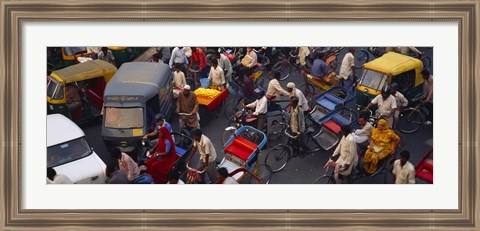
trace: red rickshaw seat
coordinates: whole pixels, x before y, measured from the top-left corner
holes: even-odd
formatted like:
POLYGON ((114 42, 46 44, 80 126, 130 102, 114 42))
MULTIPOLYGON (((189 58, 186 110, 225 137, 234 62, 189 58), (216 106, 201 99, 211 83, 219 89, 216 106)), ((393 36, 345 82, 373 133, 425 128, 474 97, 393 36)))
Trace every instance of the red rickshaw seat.
POLYGON ((226 153, 230 153, 238 157, 242 160, 246 162, 249 156, 257 149, 258 145, 242 137, 238 136, 225 148, 224 152, 226 153))
POLYGON ((428 161, 423 161, 416 169, 416 174, 418 177, 431 183, 433 183, 433 165, 428 161))
POLYGON ((332 119, 328 120, 327 122, 323 123, 323 126, 334 133, 335 134, 339 134, 341 130, 341 126, 332 119))

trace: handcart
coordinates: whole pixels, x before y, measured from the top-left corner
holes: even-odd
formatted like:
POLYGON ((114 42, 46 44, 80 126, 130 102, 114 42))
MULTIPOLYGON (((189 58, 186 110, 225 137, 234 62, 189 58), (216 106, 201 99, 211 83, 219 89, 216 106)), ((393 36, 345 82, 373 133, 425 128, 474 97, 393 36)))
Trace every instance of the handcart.
POLYGON ((258 183, 268 183, 271 173, 271 171, 268 165, 258 165, 258 155, 266 143, 267 139, 266 135, 261 131, 250 126, 243 126, 236 131, 224 145, 224 150, 225 156, 217 168, 225 167, 234 179, 240 182, 244 182, 246 178, 254 179, 258 183))
POLYGON ((424 156, 420 162, 419 162, 415 168, 416 173, 417 183, 422 182, 423 184, 423 182, 431 184, 433 183, 433 148, 431 148, 424 156))
POLYGON ((341 127, 345 125, 351 126, 358 121, 359 113, 349 108, 345 107, 339 107, 329 113, 323 117, 318 121, 321 125, 321 129, 318 135, 319 137, 315 139, 319 142, 320 146, 325 150, 329 150, 337 144, 340 139, 341 131, 341 127))
POLYGON ((217 117, 223 114, 224 102, 227 97, 228 93, 229 92, 225 89, 221 91, 218 91, 214 89, 210 89, 210 90, 220 92, 213 98, 205 97, 198 94, 196 94, 197 99, 199 106, 200 121, 202 126, 206 126, 207 122, 211 120, 211 116, 213 113, 217 117))

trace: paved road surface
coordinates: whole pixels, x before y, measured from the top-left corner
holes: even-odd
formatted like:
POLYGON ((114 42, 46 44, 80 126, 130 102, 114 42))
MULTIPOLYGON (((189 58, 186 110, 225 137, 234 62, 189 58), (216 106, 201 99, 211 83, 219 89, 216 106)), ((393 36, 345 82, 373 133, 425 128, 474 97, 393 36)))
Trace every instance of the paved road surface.
MULTIPOLYGON (((321 151, 317 153, 300 158, 295 158, 289 161, 285 169, 280 172, 273 174, 272 178, 270 183, 281 184, 308 184, 313 182, 316 178, 324 173, 322 168, 333 152, 333 149, 329 151, 321 151)), ((423 156, 433 145, 433 130, 432 126, 424 126, 414 133, 406 135, 402 135, 404 145, 401 150, 405 149, 411 151, 411 156, 410 161, 415 165, 420 161, 423 156)), ((209 121, 208 125, 203 127, 204 134, 212 140, 217 151, 217 161, 221 161, 223 157, 221 138, 224 129, 228 124, 227 120, 222 116, 218 118, 212 116, 213 120, 209 121)), ((102 141, 100 136, 101 132, 101 123, 97 122, 84 125, 82 127, 91 145, 102 159, 108 164, 112 160, 102 141)), ((286 85, 289 81, 293 81, 298 86, 304 82, 303 78, 300 74, 296 73, 287 80, 280 83, 286 89, 286 85)), ((371 178, 362 179, 357 183, 383 183, 384 175, 378 175, 376 178, 370 179, 371 178)), ((347 50, 343 49, 339 56, 339 64, 337 68, 340 68, 341 61, 347 50)), ((260 160, 263 161, 269 149, 261 151, 260 160)), ((172 123, 174 130, 178 130, 178 121, 169 121, 172 123)), ((433 57, 431 48, 427 53, 428 57, 433 57)), ((362 70, 357 70, 357 75, 360 76, 362 70)), ((392 178, 388 175, 387 179, 392 178)), ((433 70, 433 65, 430 69, 433 70)))

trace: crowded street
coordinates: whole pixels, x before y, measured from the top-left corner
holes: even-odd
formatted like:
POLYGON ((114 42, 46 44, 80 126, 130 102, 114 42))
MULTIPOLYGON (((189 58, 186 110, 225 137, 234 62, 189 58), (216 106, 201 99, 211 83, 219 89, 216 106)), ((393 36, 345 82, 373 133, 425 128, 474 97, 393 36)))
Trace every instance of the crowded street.
MULTIPOLYGON (((146 47, 131 49, 124 58, 113 47, 92 51, 70 49, 75 60, 71 65, 62 60, 68 48, 49 48, 47 99, 49 114, 62 114, 80 127, 89 145, 103 162, 106 182, 111 181, 114 172, 123 171, 123 154, 135 162, 138 174, 125 173, 129 180, 124 183, 140 183, 149 180, 156 183, 227 183, 230 178, 239 183, 297 184, 330 183, 361 184, 432 183, 433 175, 426 166, 433 165, 433 99, 433 92, 424 82, 433 82, 433 49, 429 47, 383 49, 366 47, 344 48, 317 48, 209 47, 205 48, 185 47, 146 47), (74 77, 61 77, 63 68, 92 62, 105 59, 102 81, 90 82, 74 77), (79 90, 78 108, 74 108, 68 95, 70 79, 79 90), (361 120, 374 126, 364 140, 358 142, 354 133, 364 126, 361 120), (61 100, 56 88, 49 83, 65 83, 66 107, 57 106, 61 100), (412 165, 413 169, 405 174, 402 167, 412 165), (93 112, 92 117, 87 119, 87 109, 93 112), (395 99, 399 95, 404 95, 405 101, 395 99), (209 148, 208 139, 213 144, 214 152, 209 148), (126 109, 144 107, 136 112, 126 109), (290 155, 279 157, 282 150, 290 155), (395 102, 386 108, 390 98, 395 102), (251 92, 245 91, 252 84, 251 92), (185 56, 179 59, 177 53, 185 56), (278 83, 280 88, 271 83, 278 83), (171 125, 171 130, 165 124, 171 125)), ((67 171, 61 172, 62 161, 51 165, 50 143, 47 154, 48 166, 68 177, 67 171)), ((61 149, 65 148, 65 143, 57 142, 61 149)), ((75 184, 83 182, 71 179, 75 184)))

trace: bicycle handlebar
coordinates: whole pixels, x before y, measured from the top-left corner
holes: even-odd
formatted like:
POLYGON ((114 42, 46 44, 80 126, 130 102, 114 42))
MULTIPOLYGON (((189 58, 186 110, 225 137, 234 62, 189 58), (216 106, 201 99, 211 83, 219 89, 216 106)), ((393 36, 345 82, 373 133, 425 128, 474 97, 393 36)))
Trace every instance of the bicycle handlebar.
POLYGON ((194 114, 192 113, 183 113, 179 112, 178 114, 181 116, 190 116, 194 114))

